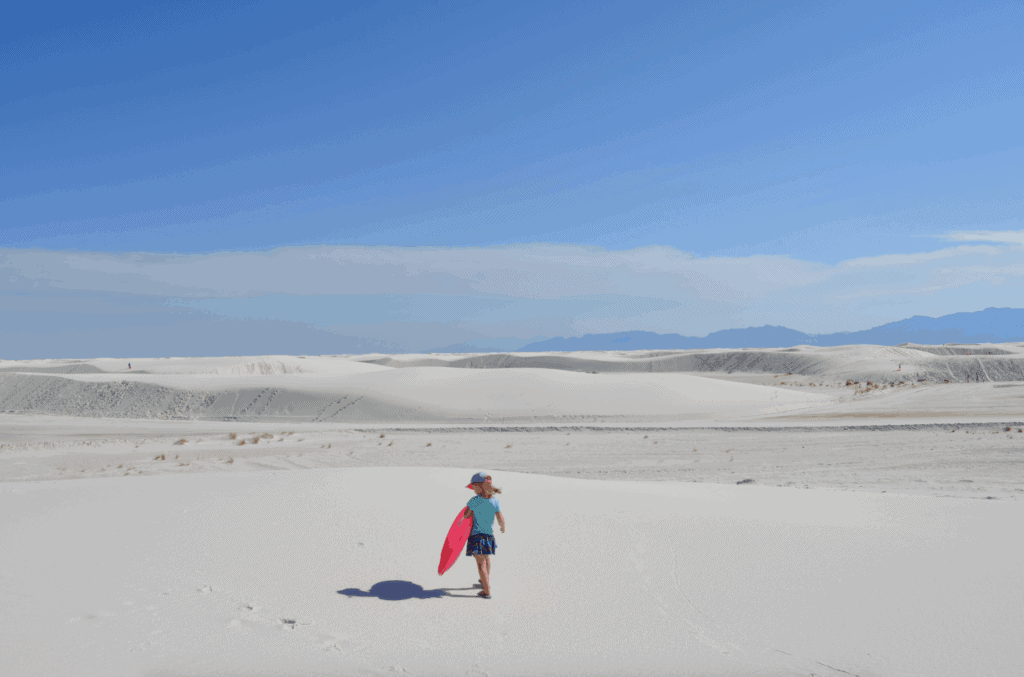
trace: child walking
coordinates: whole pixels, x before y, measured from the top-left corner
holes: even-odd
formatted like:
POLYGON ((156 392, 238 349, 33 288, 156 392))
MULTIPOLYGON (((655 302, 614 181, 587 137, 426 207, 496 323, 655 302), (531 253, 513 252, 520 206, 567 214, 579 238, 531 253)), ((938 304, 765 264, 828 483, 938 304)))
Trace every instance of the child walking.
POLYGON ((494 496, 502 491, 492 485, 490 476, 481 472, 474 475, 467 487, 473 490, 476 495, 470 499, 464 512, 464 518, 473 518, 473 526, 467 544, 466 555, 475 557, 478 568, 482 589, 477 595, 486 599, 491 599, 491 563, 490 556, 496 553, 496 544, 492 530, 493 520, 497 517, 502 533, 505 533, 505 521, 502 514, 499 500, 494 496))

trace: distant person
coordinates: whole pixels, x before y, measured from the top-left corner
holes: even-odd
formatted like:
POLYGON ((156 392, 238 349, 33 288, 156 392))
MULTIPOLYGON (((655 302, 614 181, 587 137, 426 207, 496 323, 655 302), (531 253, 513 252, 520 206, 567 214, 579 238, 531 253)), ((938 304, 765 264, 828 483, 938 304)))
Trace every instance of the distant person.
POLYGON ((474 474, 467 488, 473 489, 476 495, 470 499, 464 512, 464 519, 473 519, 473 526, 467 543, 466 556, 474 556, 478 567, 482 589, 477 595, 488 600, 492 597, 490 583, 491 563, 490 556, 496 554, 496 544, 492 529, 494 518, 498 520, 502 533, 505 533, 505 522, 502 514, 499 500, 494 496, 502 491, 492 485, 490 476, 482 472, 474 474))
POLYGON ((128 369, 131 370, 131 365, 129 361, 128 365, 128 369))

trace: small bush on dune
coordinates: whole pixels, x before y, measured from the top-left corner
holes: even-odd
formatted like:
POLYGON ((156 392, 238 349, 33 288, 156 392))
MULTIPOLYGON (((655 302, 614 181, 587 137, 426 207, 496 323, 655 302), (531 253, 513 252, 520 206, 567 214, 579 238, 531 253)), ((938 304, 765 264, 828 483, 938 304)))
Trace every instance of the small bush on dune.
POLYGON ((239 446, 244 445, 246 444, 246 440, 242 439, 243 440, 239 440, 238 443, 239 446))
POLYGON ((230 433, 228 436, 230 440, 234 440, 237 438, 237 434, 235 433, 230 433))
POLYGON ((165 454, 162 454, 155 457, 154 460, 166 460, 165 454))
POLYGON ((187 441, 185 438, 180 438, 175 444, 179 445, 183 445, 188 442, 187 441))
POLYGON ((254 436, 251 441, 252 444, 258 444, 260 439, 258 436, 254 436))

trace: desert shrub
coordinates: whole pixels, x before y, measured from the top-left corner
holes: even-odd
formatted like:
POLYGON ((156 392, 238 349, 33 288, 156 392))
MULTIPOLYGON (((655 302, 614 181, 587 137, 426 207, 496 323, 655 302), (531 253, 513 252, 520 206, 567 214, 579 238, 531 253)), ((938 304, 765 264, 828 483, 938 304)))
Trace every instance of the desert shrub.
POLYGON ((237 434, 235 433, 230 433, 228 436, 230 440, 234 440, 237 438, 237 434))

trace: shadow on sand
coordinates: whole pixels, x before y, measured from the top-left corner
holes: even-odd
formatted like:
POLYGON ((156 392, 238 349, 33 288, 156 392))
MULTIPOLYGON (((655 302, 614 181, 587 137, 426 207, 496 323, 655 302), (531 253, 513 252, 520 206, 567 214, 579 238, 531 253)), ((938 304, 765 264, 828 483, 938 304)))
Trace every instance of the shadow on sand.
POLYGON ((397 601, 412 599, 426 599, 450 596, 456 597, 461 596, 470 597, 475 595, 451 595, 451 591, 473 590, 473 588, 447 588, 431 590, 426 590, 420 585, 408 581, 396 580, 377 582, 367 592, 354 588, 349 588, 337 591, 341 595, 352 597, 375 597, 382 600, 397 601))

